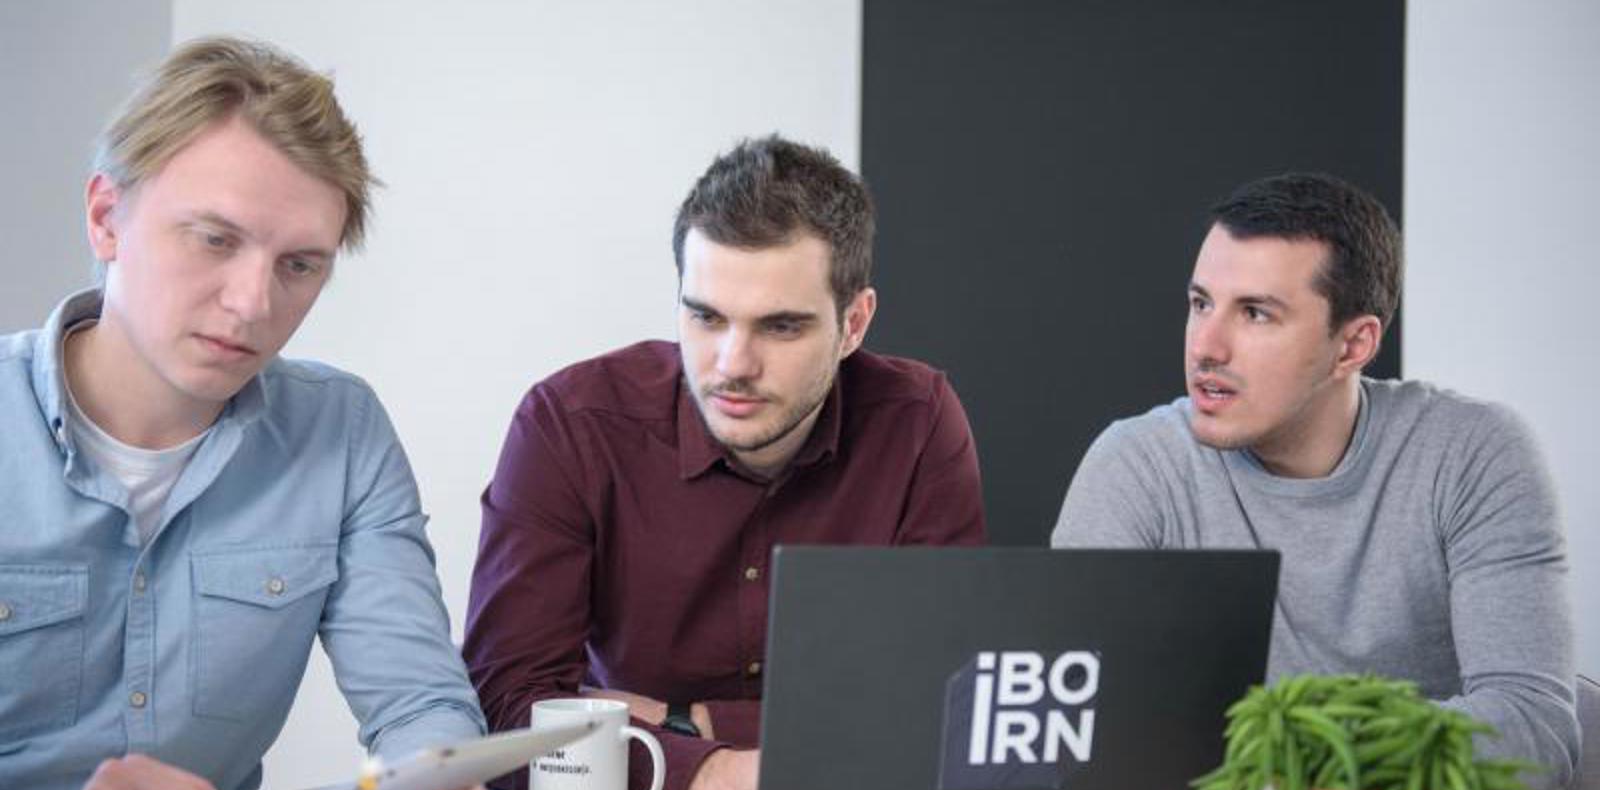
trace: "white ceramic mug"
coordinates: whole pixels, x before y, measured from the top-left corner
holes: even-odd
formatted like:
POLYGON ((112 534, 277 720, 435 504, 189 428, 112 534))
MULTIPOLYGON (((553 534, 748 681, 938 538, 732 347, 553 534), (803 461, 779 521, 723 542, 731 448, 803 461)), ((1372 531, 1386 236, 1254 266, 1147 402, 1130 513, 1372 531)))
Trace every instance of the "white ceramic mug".
POLYGON ((664 779, 665 762, 659 742, 649 733, 628 724, 629 717, 627 704, 616 700, 574 698, 545 700, 534 703, 531 710, 532 726, 556 726, 593 720, 599 724, 595 731, 572 742, 560 750, 539 758, 530 764, 530 790, 626 790, 628 773, 628 738, 639 739, 650 753, 653 768, 650 790, 661 790, 664 779))

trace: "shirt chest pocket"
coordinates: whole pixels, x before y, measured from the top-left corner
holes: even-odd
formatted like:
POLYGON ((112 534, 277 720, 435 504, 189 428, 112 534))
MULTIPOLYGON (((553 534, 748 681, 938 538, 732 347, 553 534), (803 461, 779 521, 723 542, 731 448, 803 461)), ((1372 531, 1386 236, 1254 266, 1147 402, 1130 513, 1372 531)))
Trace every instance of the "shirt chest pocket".
POLYGON ((84 655, 84 617, 88 594, 88 568, 80 564, 0 565, 0 745, 73 725, 77 717, 84 655))
POLYGON ((337 543, 323 545, 215 550, 191 557, 195 598, 191 659, 194 715, 233 721, 279 720, 285 715, 297 691, 330 587, 338 578, 337 543))

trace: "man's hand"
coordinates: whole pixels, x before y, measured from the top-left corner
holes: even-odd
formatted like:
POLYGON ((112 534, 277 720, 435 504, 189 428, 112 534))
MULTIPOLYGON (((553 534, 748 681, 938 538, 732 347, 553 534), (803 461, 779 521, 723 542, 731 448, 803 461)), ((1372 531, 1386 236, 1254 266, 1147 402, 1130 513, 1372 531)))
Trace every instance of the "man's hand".
POLYGON ((83 790, 216 790, 212 785, 200 777, 140 754, 132 754, 118 758, 113 758, 102 761, 83 790))
MULTIPOLYGON (((630 716, 654 726, 659 726, 667 715, 667 704, 646 696, 624 691, 611 689, 597 689, 585 687, 580 690, 582 697, 620 701, 628 705, 630 716)), ((715 740, 712 721, 708 710, 704 704, 697 702, 690 705, 690 718, 700 731, 702 739, 715 740)))
POLYGON ((713 751, 701 764, 689 786, 689 790, 756 790, 758 784, 759 750, 737 750, 724 748, 713 751))

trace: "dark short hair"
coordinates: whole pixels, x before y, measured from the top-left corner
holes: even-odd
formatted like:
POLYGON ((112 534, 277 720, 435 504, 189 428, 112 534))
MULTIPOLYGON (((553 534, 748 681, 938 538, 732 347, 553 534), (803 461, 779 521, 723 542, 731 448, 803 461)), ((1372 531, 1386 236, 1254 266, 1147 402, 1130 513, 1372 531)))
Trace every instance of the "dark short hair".
POLYGON ((803 232, 816 235, 828 244, 830 251, 829 286, 840 317, 854 296, 870 284, 875 217, 872 200, 863 181, 844 167, 828 151, 793 142, 774 135, 742 142, 715 160, 696 183, 679 208, 673 230, 673 252, 680 279, 684 270, 683 249, 688 231, 696 228, 714 243, 747 249, 762 249, 786 244, 803 232))
POLYGON ((1384 208, 1373 196, 1345 181, 1326 174, 1290 173, 1246 183, 1211 209, 1211 219, 1236 239, 1273 238, 1321 241, 1328 247, 1328 255, 1313 287, 1330 302, 1330 330, 1334 330, 1353 317, 1369 314, 1378 317, 1386 331, 1398 306, 1403 268, 1401 238, 1398 228, 1384 208))

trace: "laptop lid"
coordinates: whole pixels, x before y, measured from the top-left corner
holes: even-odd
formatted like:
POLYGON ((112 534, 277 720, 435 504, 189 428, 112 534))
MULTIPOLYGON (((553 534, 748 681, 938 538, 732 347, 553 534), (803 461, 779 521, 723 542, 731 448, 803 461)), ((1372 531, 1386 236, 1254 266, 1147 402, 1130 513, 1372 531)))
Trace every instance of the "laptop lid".
POLYGON ((997 788, 1072 788, 1076 790, 1179 790, 1220 762, 1225 708, 1264 677, 1279 564, 1274 551, 1197 551, 816 547, 781 547, 776 551, 762 718, 762 790, 991 790, 997 788))

